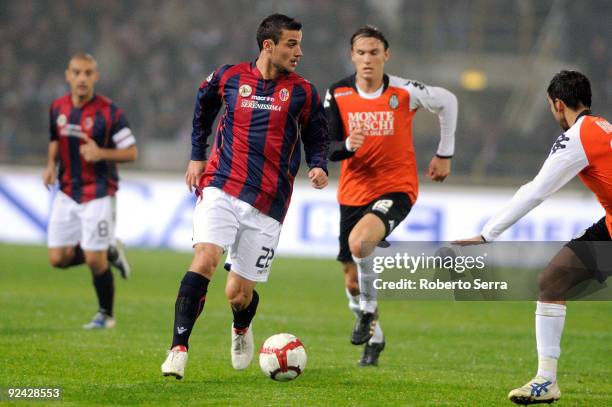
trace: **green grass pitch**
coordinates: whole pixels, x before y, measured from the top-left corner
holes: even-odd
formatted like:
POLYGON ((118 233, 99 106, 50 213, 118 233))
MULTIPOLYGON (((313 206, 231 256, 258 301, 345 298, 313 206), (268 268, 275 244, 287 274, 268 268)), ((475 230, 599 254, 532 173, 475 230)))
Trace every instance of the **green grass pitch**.
MULTIPOLYGON (((380 303, 381 321, 388 343, 377 368, 360 368, 355 365, 362 349, 348 343, 353 318, 347 308, 339 265, 331 260, 280 258, 275 261, 269 282, 258 287, 262 299, 253 325, 257 347, 270 335, 285 331, 300 336, 306 347, 309 360, 304 374, 293 382, 279 383, 266 378, 260 371, 256 358, 248 370, 237 372, 231 368, 229 354, 231 314, 223 293, 225 271, 219 270, 209 289, 203 317, 197 323, 192 336, 189 362, 184 381, 161 377, 160 367, 170 340, 175 297, 180 280, 190 262, 190 254, 161 251, 130 250, 129 255, 135 273, 127 283, 116 276, 116 328, 108 331, 85 332, 80 328, 97 310, 90 274, 85 267, 54 271, 47 263, 45 247, 0 246, 0 387, 33 386, 62 386, 64 393, 62 402, 52 402, 48 405, 127 405, 364 406, 416 406, 449 405, 482 406, 511 405, 505 398, 509 390, 529 380, 536 369, 533 302, 384 302, 380 303)), ((560 405, 612 406, 612 302, 585 302, 569 304, 558 376, 562 394, 560 405)))

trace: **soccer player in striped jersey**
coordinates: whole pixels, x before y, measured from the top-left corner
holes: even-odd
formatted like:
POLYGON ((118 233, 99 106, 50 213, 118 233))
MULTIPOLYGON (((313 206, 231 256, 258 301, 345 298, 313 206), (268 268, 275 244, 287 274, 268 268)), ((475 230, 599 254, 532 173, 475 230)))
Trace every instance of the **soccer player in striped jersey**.
POLYGON ((412 120, 418 109, 423 108, 439 116, 441 138, 436 154, 430 162, 427 176, 440 183, 449 175, 451 158, 453 154, 457 112, 457 99, 451 92, 439 87, 431 87, 415 81, 388 75, 384 72, 384 65, 389 57, 388 43, 382 32, 369 25, 357 30, 350 39, 352 61, 355 67, 356 73, 332 85, 327 92, 324 103, 328 117, 332 142, 329 155, 332 161, 342 160, 338 191, 338 200, 340 204, 340 249, 337 260, 341 262, 345 277, 345 287, 350 309, 357 317, 350 341, 356 345, 365 344, 363 355, 359 362, 361 366, 375 365, 386 343, 378 319, 376 292, 373 286, 372 254, 374 247, 386 238, 409 213, 417 198, 418 190, 417 166, 412 137, 412 120))
POLYGON ((609 256, 610 248, 592 242, 610 242, 612 230, 612 126, 606 119, 591 113, 591 90, 589 80, 581 73, 574 71, 561 71, 553 77, 547 90, 548 100, 553 117, 564 131, 557 139, 537 176, 518 190, 509 203, 486 223, 478 237, 454 242, 463 245, 491 242, 511 226, 577 175, 595 195, 605 211, 605 216, 586 230, 583 234, 567 243, 554 257, 547 268, 539 277, 539 291, 535 314, 538 367, 535 377, 523 386, 511 391, 508 396, 510 400, 518 404, 550 403, 559 399, 561 394, 557 381, 557 362, 560 355, 560 343, 565 321, 566 309, 565 301, 568 290, 587 280, 596 279, 602 282, 609 277, 612 266, 609 256))
POLYGON ((260 300, 254 285, 267 280, 278 242, 282 224, 290 201, 294 180, 300 164, 301 140, 309 169, 308 176, 314 188, 321 189, 327 185, 328 130, 325 115, 315 86, 294 72, 301 57, 301 23, 285 15, 275 14, 263 20, 256 33, 260 54, 256 61, 220 66, 201 85, 197 95, 193 123, 191 160, 186 173, 186 182, 190 190, 195 187, 198 198, 193 217, 194 230, 192 239, 195 252, 191 265, 181 281, 175 307, 173 338, 167 358, 161 367, 163 375, 182 378, 187 360, 188 340, 196 320, 203 310, 208 285, 224 252, 228 251, 227 263, 232 265, 226 280, 225 292, 233 313, 231 356, 232 366, 238 370, 247 368, 253 356, 254 347, 251 323, 260 300), (222 106, 223 111, 210 154, 206 156, 207 140, 211 133, 213 121, 222 106))
POLYGON ((96 60, 90 54, 78 53, 71 58, 65 74, 71 92, 53 101, 50 111, 50 141, 48 149, 48 162, 43 174, 43 182, 48 189, 59 179, 59 190, 55 195, 48 227, 48 243, 50 264, 55 267, 65 268, 87 263, 93 275, 93 282, 98 299, 99 309, 90 323, 83 325, 85 329, 111 328, 116 324, 113 317, 114 283, 109 264, 118 269, 123 278, 127 278, 130 270, 121 242, 114 238, 115 228, 115 194, 118 188, 118 176, 116 163, 134 161, 138 154, 135 140, 123 111, 108 98, 93 92, 99 77, 96 60))

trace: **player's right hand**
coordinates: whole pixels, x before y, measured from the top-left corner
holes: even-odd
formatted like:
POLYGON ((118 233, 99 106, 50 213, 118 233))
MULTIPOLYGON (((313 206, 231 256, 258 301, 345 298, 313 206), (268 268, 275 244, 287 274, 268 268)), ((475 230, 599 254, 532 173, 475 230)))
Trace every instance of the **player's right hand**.
POLYGON ((197 161, 191 160, 188 165, 188 167, 185 176, 185 181, 187 185, 190 192, 191 192, 198 187, 200 179, 203 173, 204 169, 206 165, 206 161, 197 161))
POLYGON ((47 166, 44 171, 43 174, 43 182, 45 186, 48 190, 55 184, 57 177, 57 172, 55 167, 54 165, 52 166, 47 166))
POLYGON ((350 151, 357 151, 363 144, 365 140, 365 136, 362 129, 361 128, 358 128, 351 130, 347 143, 350 151))
POLYGON ((322 168, 314 167, 309 171, 308 176, 311 182, 311 185, 316 189, 321 189, 325 188, 328 184, 328 179, 327 174, 322 168))

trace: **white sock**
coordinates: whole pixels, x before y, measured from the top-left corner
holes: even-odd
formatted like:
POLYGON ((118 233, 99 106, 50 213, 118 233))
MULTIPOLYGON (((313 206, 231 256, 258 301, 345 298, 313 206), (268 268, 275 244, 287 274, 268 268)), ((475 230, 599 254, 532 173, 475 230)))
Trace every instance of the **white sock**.
POLYGON ((345 288, 346 295, 348 299, 348 306, 352 313, 353 312, 357 317, 360 310, 359 299, 359 295, 352 295, 349 290, 345 288))
POLYGON ((384 341, 384 337, 383 332, 380 325, 380 320, 376 325, 374 333, 368 343, 371 344, 377 343, 381 343, 384 341))
POLYGON ((364 258, 360 258, 353 256, 353 259, 357 265, 358 277, 360 292, 360 310, 364 312, 373 313, 377 307, 377 292, 374 287, 373 283, 376 278, 376 274, 373 270, 373 256, 371 255, 364 258))
POLYGON ((557 362, 560 356, 560 345, 564 324, 566 312, 566 306, 560 304, 546 303, 538 301, 536 309, 536 336, 538 356, 538 370, 537 375, 554 382, 556 381, 557 367, 557 362))

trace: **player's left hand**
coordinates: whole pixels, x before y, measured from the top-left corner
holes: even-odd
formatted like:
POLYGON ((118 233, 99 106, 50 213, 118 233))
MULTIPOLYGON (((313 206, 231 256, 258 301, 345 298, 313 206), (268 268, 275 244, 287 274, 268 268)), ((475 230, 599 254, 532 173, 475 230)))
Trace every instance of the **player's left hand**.
POLYGON ((434 181, 439 182, 443 182, 450 173, 451 167, 451 158, 441 158, 435 155, 430 162, 427 173, 427 176, 434 181))
POLYGON ((481 235, 479 235, 471 238, 465 239, 456 240, 451 242, 452 245, 465 246, 482 244, 487 243, 481 235))
POLYGON ((325 188, 328 184, 328 179, 327 175, 323 169, 319 168, 313 168, 308 172, 308 177, 311 181, 311 185, 316 189, 320 189, 325 188))
POLYGON ((57 172, 56 168, 55 163, 50 163, 52 164, 48 164, 43 173, 43 183, 47 189, 48 190, 52 189, 51 188, 55 183, 57 179, 57 172))
POLYGON ((102 160, 101 150, 93 139, 88 137, 84 137, 84 143, 80 147, 80 153, 83 158, 86 162, 96 162, 102 160))
POLYGON ((190 160, 188 167, 185 174, 185 181, 190 193, 197 189, 199 184, 200 179, 202 176, 207 163, 207 160, 201 161, 190 160))

